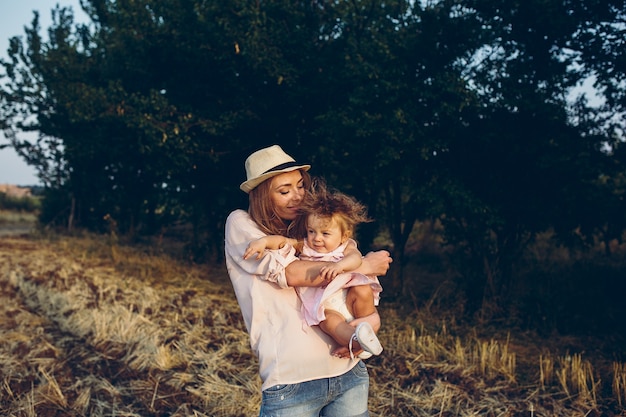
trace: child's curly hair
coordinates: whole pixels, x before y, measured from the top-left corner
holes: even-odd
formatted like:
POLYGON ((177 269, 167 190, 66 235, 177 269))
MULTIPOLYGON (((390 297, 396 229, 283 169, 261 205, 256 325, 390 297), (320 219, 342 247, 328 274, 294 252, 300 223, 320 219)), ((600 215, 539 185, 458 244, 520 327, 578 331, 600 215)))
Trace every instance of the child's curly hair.
POLYGON ((308 192, 301 206, 302 211, 306 217, 313 215, 322 219, 335 220, 346 237, 353 237, 355 228, 359 224, 373 221, 368 217, 366 207, 354 198, 348 195, 328 187, 323 179, 315 178, 312 185, 310 193, 308 192))

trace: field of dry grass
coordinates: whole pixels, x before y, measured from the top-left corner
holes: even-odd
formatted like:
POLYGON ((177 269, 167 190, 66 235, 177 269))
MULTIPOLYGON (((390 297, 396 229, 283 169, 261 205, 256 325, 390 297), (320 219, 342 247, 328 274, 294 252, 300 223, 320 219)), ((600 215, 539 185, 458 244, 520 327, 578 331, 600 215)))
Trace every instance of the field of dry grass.
MULTIPOLYGON (((0 407, 1 416, 253 416, 258 414, 260 381, 257 375, 257 363, 249 349, 248 338, 224 268, 184 264, 165 255, 115 244, 103 236, 54 237, 0 237, 0 407)), ((381 356, 366 361, 371 375, 370 411, 372 416, 626 416, 626 370, 624 364, 614 363, 610 374, 602 378, 582 354, 559 356, 540 350, 528 349, 514 337, 484 338, 470 332, 462 336, 445 323, 391 306, 381 305, 384 326, 379 335, 386 349, 381 356)))
POLYGON ((0 209, 0 237, 28 233, 34 229, 36 223, 37 217, 36 213, 19 212, 0 209))

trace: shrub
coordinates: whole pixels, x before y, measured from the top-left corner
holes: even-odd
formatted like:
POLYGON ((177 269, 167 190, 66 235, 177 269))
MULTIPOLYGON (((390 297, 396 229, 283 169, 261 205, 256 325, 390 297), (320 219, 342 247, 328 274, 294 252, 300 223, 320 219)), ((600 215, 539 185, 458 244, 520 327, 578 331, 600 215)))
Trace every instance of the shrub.
POLYGON ((27 212, 31 213, 39 211, 41 207, 41 202, 39 198, 31 196, 20 197, 16 197, 10 196, 4 193, 0 193, 0 209, 14 211, 27 212))

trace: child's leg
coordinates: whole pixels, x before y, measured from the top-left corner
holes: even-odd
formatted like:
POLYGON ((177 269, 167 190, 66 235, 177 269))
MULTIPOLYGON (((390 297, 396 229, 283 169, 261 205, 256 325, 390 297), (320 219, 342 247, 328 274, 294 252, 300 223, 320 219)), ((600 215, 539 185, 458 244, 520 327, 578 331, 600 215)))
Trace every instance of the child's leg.
POLYGON ((355 318, 360 318, 368 316, 375 313, 376 309, 374 303, 374 294, 370 285, 358 285, 358 286, 349 287, 346 299, 346 303, 349 310, 355 318))
MULTIPOLYGON (((365 348, 361 344, 363 332, 359 332, 359 328, 357 328, 355 333, 355 327, 345 321, 344 316, 333 310, 325 310, 326 319, 319 323, 321 329, 335 339, 340 346, 333 351, 333 355, 344 358, 348 358, 361 355, 365 348)), ((372 352, 377 355, 383 350, 370 324, 368 325, 370 330, 365 330, 365 345, 370 350, 367 357, 371 356, 372 352)))
POLYGON ((329 335, 341 346, 347 346, 354 333, 354 327, 347 323, 343 315, 334 310, 326 309, 325 312, 326 319, 319 323, 320 328, 329 335))
POLYGON ((363 349, 360 342, 362 338, 366 344, 369 354, 379 354, 382 348, 374 333, 380 326, 380 318, 374 305, 374 295, 370 285, 361 285, 342 290, 334 294, 324 302, 326 319, 319 323, 320 328, 334 339, 340 346, 334 350, 333 354, 339 357, 348 358, 354 355, 360 355, 363 349), (364 322, 369 322, 370 333, 364 328, 356 335, 357 327, 364 322))
MULTIPOLYGON (((346 306, 355 319, 349 323, 356 328, 355 339, 359 341, 359 348, 365 349, 365 353, 357 352, 356 355, 362 359, 366 359, 372 356, 372 354, 377 355, 382 351, 382 347, 375 333, 377 332, 380 326, 379 318, 375 304, 375 297, 373 289, 370 285, 357 285, 349 288, 346 297, 346 306), (370 330, 360 329, 362 322, 368 322, 370 330), (370 323, 372 317, 378 317, 377 323, 370 323)), ((349 355, 352 357, 354 353, 354 347, 349 355)), ((346 353, 342 351, 336 353, 341 355, 346 353)))

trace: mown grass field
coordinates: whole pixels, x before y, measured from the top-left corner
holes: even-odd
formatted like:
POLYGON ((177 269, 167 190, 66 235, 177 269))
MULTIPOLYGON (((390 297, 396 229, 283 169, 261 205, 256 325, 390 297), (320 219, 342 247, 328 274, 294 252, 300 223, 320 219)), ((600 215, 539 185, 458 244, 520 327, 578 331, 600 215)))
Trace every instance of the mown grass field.
POLYGON ((9 210, 4 210, 0 208, 0 237, 23 234, 28 233, 33 230, 37 217, 36 213, 28 212, 21 212, 9 210))
MULTIPOLYGON (((260 380, 236 300, 223 266, 190 265, 153 250, 121 246, 102 236, 31 236, 0 236, 0 416, 253 416, 258 414, 260 380)), ((602 371, 581 352, 558 355, 533 342, 533 335, 511 334, 485 337, 481 331, 460 329, 427 313, 382 302, 380 310, 383 321, 380 337, 385 349, 382 355, 366 361, 371 375, 370 411, 372 416, 626 416, 626 370, 624 364, 612 361, 602 371)))

